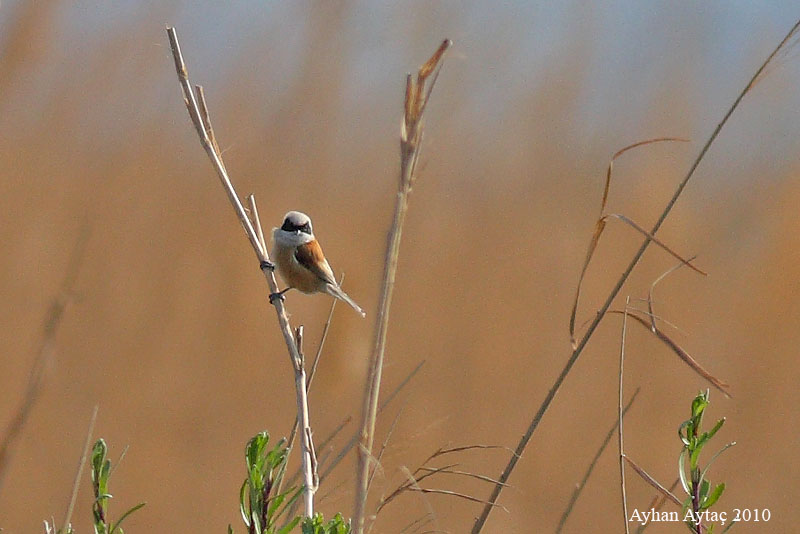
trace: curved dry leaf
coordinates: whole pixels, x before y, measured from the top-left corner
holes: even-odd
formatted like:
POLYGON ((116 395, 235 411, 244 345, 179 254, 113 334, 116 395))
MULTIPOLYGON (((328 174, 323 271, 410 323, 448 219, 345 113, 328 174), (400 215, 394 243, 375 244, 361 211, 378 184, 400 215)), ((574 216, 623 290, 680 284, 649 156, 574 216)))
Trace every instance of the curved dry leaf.
MULTIPOLYGON (((627 315, 635 320, 656 336, 663 342, 688 365, 699 375, 724 394, 727 398, 732 398, 731 394, 728 392, 729 384, 713 375, 708 371, 677 343, 659 329, 657 327, 653 330, 649 322, 636 314, 629 310, 627 315)), ((609 310, 609 313, 616 313, 621 314, 625 312, 619 310, 609 310)))

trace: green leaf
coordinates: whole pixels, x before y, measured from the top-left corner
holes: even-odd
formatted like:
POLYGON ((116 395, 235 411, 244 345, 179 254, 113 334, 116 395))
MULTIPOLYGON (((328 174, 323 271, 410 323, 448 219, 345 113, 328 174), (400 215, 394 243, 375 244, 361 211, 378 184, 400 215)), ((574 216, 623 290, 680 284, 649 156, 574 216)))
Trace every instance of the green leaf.
POLYGON ((275 513, 275 519, 280 518, 286 511, 290 507, 291 507, 301 494, 304 488, 305 487, 301 487, 294 489, 294 488, 287 490, 286 494, 294 492, 292 496, 286 501, 284 505, 276 515, 275 513))
POLYGON ((692 417, 696 419, 701 416, 703 412, 709 403, 708 398, 708 390, 705 392, 700 392, 695 398, 692 402, 692 417))
POLYGON ((721 449, 716 453, 712 457, 704 469, 701 474, 701 479, 705 479, 705 474, 717 458, 725 451, 736 444, 736 442, 730 442, 721 449))
POLYGON ((258 465, 260 457, 269 441, 269 435, 267 431, 262 431, 250 439, 246 447, 246 460, 249 468, 258 465))
POLYGON ((710 483, 706 480, 701 480, 700 483, 699 497, 701 502, 706 498, 710 489, 710 483))
POLYGON ((698 467, 698 463, 699 455, 702 449, 702 444, 692 450, 690 456, 690 469, 695 471, 698 467))
POLYGON ((232 527, 229 523, 228 528, 228 534, 233 534, 234 532, 232 527))
POLYGON ((242 517, 243 521, 246 526, 250 527, 249 520, 249 513, 247 509, 247 498, 246 494, 247 484, 247 480, 245 480, 240 490, 240 510, 242 517))
POLYGON ((277 534, 287 534, 293 530, 302 518, 300 516, 296 516, 296 517, 284 526, 277 531, 277 534))
POLYGON ((719 420, 718 421, 712 429, 712 430, 704 434, 705 435, 707 436, 707 439, 711 439, 724 424, 726 420, 724 417, 719 420))
POLYGON ((685 447, 681 453, 679 457, 679 477, 683 488, 686 495, 691 493, 689 484, 686 477, 685 468, 685 462, 687 451, 685 447))
POLYGON ((260 519, 257 512, 253 511, 252 513, 251 511, 251 520, 252 520, 251 524, 253 525, 255 533, 258 534, 262 534, 262 526, 260 522, 260 519))
POLYGON ((267 509, 267 517, 272 518, 274 513, 276 509, 280 507, 281 503, 285 500, 286 494, 287 493, 283 493, 283 494, 275 496, 269 503, 267 509))
POLYGON ((120 527, 121 523, 129 516, 136 511, 140 509, 147 504, 143 502, 133 507, 123 514, 112 527, 109 534, 113 534, 119 528, 122 534, 122 530, 120 527))
POLYGON ((684 421, 679 427, 678 430, 678 434, 681 440, 687 447, 690 443, 689 438, 690 431, 689 433, 688 427, 692 424, 692 419, 684 421), (687 429, 685 435, 683 432, 684 429, 687 429))
POLYGON ((91 460, 92 464, 92 481, 96 483, 100 481, 103 465, 106 460, 107 452, 107 447, 105 441, 101 438, 95 442, 92 451, 92 456, 91 460))
POLYGON ((712 493, 705 500, 701 500, 701 509, 707 509, 714 505, 718 500, 721 496, 724 491, 725 487, 725 483, 721 483, 715 487, 712 493))

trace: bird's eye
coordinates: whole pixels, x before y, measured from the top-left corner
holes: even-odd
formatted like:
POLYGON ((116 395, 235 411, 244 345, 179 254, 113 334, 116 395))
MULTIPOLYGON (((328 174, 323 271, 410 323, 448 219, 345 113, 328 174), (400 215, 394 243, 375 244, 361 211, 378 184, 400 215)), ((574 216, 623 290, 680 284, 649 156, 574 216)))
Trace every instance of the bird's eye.
POLYGON ((289 219, 287 218, 284 222, 281 228, 282 230, 287 231, 293 231, 293 226, 289 219))
POLYGON ((310 235, 311 233, 311 228, 309 223, 305 223, 300 229, 302 232, 310 235))

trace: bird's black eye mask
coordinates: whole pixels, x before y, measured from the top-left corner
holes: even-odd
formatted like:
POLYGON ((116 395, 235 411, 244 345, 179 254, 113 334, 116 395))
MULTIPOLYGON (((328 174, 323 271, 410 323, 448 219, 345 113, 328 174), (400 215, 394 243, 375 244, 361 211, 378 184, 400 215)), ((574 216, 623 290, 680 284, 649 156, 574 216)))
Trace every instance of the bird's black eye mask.
POLYGON ((311 226, 309 222, 307 222, 301 226, 298 226, 294 224, 287 218, 284 222, 281 228, 283 230, 289 232, 299 231, 310 235, 312 234, 311 226))

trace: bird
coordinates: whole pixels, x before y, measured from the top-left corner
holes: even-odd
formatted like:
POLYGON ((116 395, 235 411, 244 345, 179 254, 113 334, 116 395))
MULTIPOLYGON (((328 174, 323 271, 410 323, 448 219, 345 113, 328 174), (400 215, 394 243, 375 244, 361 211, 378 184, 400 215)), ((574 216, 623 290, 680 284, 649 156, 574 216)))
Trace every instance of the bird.
POLYGON ((313 233, 310 216, 298 211, 289 211, 284 217, 281 228, 273 228, 273 241, 272 258, 274 266, 288 287, 281 291, 270 295, 271 302, 278 298, 283 299, 286 292, 293 289, 309 294, 321 292, 330 295, 347 303, 364 318, 366 315, 362 308, 345 293, 336 281, 334 274, 320 246, 313 233))

